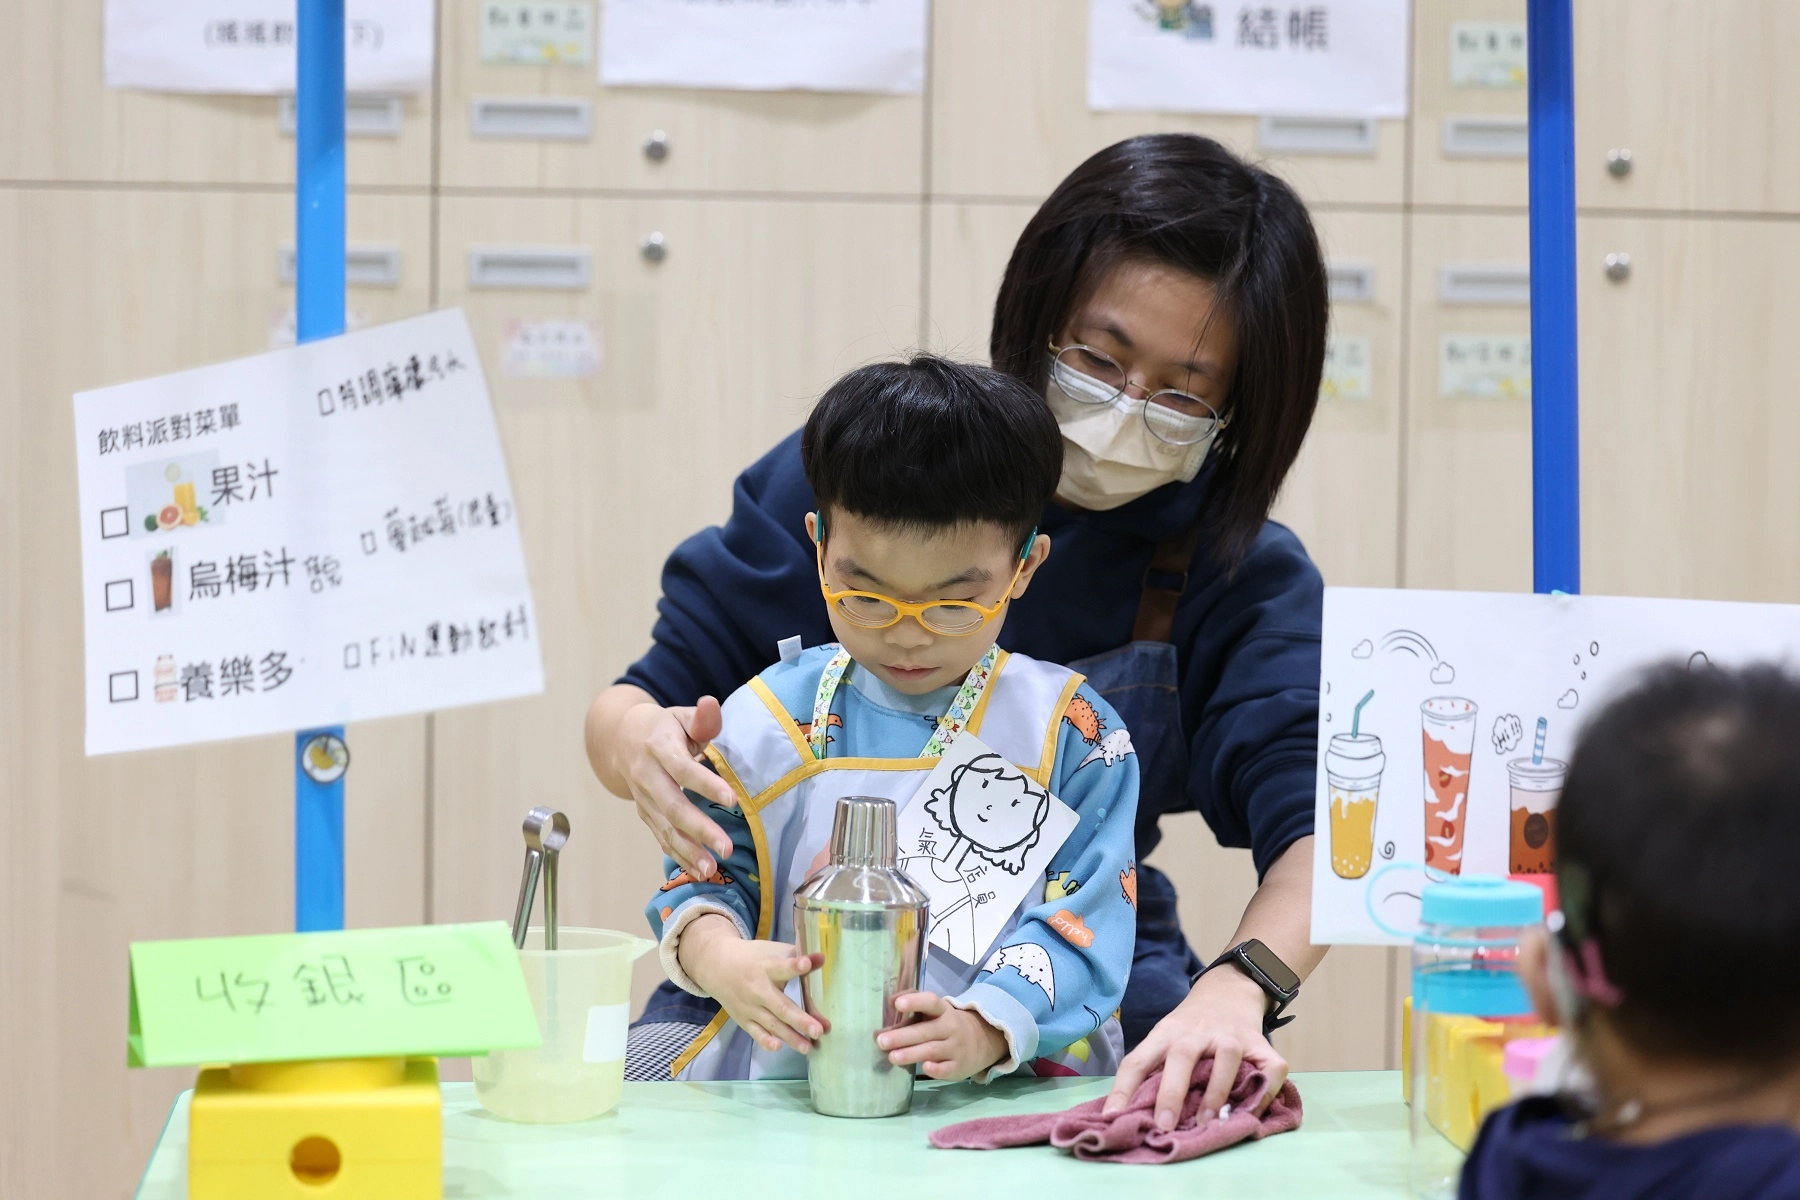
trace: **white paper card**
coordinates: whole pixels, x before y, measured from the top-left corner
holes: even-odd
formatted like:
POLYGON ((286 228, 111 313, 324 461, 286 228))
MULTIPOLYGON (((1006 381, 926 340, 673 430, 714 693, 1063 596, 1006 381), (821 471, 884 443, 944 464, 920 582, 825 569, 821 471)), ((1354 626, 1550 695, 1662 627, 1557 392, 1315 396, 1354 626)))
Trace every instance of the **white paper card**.
POLYGON ((1644 667, 1669 660, 1696 668, 1766 661, 1800 664, 1800 606, 1631 598, 1327 588, 1324 603, 1312 932, 1314 943, 1405 944, 1417 927, 1419 896, 1428 868, 1439 874, 1547 874, 1554 866, 1555 811, 1571 750, 1582 725, 1644 667))
POLYGON ((1510 89, 1524 89, 1527 83, 1527 27, 1525 22, 1495 21, 1461 21, 1451 23, 1449 51, 1450 77, 1453 86, 1510 89))
POLYGON ((96 754, 194 743, 423 711, 535 693, 544 688, 538 634, 509 479, 475 345, 461 310, 448 310, 263 355, 79 394, 75 398, 86 653, 87 753, 96 754))
POLYGON ((628 1038, 629 1004, 593 1006, 589 1009, 584 1034, 583 1063, 605 1063, 621 1061, 625 1058, 628 1038))
POLYGON ((1440 337, 1439 378, 1439 398, 1529 399, 1531 395, 1531 343, 1528 335, 1494 334, 1447 334, 1440 337))
POLYGON ((948 746, 938 764, 898 816, 898 835, 902 869, 929 894, 931 929, 928 940, 967 964, 977 963, 1033 888, 1040 888, 1049 861, 1078 824, 1078 814, 1009 761, 965 731, 948 746))
POLYGON ((1088 99, 1091 109, 1365 118, 1403 117, 1408 110, 1409 0, 1330 0, 1280 5, 1202 3, 1191 0, 1090 0, 1088 99))
POLYGON ((481 5, 480 53, 483 63, 531 65, 585 65, 591 62, 596 14, 591 0, 547 2, 540 0, 489 0, 481 5))
MULTIPOLYGON (((177 92, 252 94, 292 93, 296 87, 296 2, 289 0, 106 0, 104 60, 107 87, 177 92)), ((358 92, 424 92, 431 86, 434 54, 434 6, 431 0, 346 0, 345 33, 346 90, 358 92)))
POLYGON ((1320 398, 1324 400, 1367 400, 1371 394, 1370 358, 1371 350, 1369 339, 1361 336, 1333 334, 1327 337, 1325 361, 1321 381, 1320 398))
POLYGON ((599 76, 602 84, 752 90, 794 90, 917 94, 923 91, 927 0, 604 0, 599 76))
POLYGON ((520 379, 579 379, 595 375, 601 369, 602 337, 600 326, 595 322, 577 318, 514 318, 505 323, 501 365, 503 377, 520 379))

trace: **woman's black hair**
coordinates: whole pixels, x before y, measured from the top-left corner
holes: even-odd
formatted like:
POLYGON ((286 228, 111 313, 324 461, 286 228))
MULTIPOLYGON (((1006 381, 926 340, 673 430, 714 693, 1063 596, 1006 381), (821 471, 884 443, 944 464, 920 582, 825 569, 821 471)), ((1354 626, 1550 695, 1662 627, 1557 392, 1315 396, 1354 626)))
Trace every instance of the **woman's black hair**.
POLYGON ((1230 419, 1211 451, 1219 460, 1206 518, 1218 563, 1233 567, 1253 543, 1304 440, 1315 409, 1323 366, 1328 312, 1326 271, 1310 214, 1290 186, 1274 175, 1242 160, 1211 139, 1191 134, 1167 133, 1139 136, 1103 149, 1078 166, 1044 202, 1019 238, 998 292, 990 346, 992 363, 1042 395, 1047 377, 1047 348, 1081 299, 1119 262, 1142 259, 1189 272, 1213 284, 1220 298, 1216 317, 1234 322, 1239 357, 1225 406, 1230 419))
POLYGON ((1607 979, 1623 997, 1604 1017, 1638 1052, 1680 1059, 1782 1066, 1800 1058, 1800 695, 1800 682, 1772 667, 1718 670, 1696 655, 1695 664, 1659 667, 1594 717, 1581 734, 1556 811, 1557 869, 1566 943, 1575 950, 1592 938, 1607 979))
POLYGON ((879 362, 851 371, 828 388, 806 421, 801 442, 802 463, 822 515, 834 508, 898 528, 926 530, 978 522, 998 523, 1020 542, 1037 525, 1061 478, 1062 448, 1057 423, 1042 398, 1005 373, 921 353, 905 363, 879 362))

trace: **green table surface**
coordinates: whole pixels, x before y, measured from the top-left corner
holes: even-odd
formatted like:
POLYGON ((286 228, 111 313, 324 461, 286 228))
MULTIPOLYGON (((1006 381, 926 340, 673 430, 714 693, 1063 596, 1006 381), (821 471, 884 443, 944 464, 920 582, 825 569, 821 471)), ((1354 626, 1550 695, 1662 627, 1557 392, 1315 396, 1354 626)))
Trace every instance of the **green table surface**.
MULTIPOLYGON (((920 1084, 908 1115, 863 1121, 824 1118, 811 1112, 805 1082, 629 1083, 616 1111, 590 1122, 558 1126, 519 1125, 496 1119, 479 1107, 470 1083, 444 1084, 444 1197, 701 1197, 714 1200, 840 1196, 871 1200, 979 1195, 999 1200, 1025 1200, 1013 1189, 1026 1184, 1034 1197, 1082 1197, 1098 1186, 1135 1200, 1163 1197, 1405 1197, 1407 1133, 1398 1072, 1298 1073, 1305 1117, 1299 1130, 1177 1165, 1131 1166, 1084 1163, 1044 1146, 985 1152, 934 1150, 925 1140, 931 1129, 975 1117, 1062 1109, 1106 1094, 1110 1079, 1003 1080, 989 1086, 920 1084)), ((138 1190, 139 1200, 184 1200, 189 1098, 178 1098, 138 1190)))

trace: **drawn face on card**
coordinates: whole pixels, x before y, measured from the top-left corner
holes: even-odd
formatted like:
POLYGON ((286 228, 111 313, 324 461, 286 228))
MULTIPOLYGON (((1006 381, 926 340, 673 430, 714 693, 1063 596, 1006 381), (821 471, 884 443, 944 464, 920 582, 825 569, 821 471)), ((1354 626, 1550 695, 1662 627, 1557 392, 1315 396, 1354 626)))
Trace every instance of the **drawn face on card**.
POLYGON ((1077 814, 1016 765, 965 731, 949 746, 933 771, 899 815, 902 868, 930 895, 931 941, 962 961, 974 964, 999 936, 1078 821, 1077 814))

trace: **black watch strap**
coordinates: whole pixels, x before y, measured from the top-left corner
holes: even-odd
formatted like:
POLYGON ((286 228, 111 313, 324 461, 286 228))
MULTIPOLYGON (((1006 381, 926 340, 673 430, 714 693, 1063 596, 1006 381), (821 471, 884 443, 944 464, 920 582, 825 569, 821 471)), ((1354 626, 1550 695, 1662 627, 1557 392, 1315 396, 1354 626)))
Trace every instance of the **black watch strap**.
MULTIPOLYGON (((1263 1018, 1263 1033, 1266 1038, 1274 1031, 1292 1022, 1296 1017, 1281 1015, 1298 995, 1298 985, 1286 992, 1264 976, 1244 954, 1245 942, 1234 946, 1202 970, 1201 974, 1227 964, 1238 970, 1261 988, 1269 998, 1270 1005, 1263 1018)), ((1261 949, 1272 956, 1273 952, 1258 943, 1261 949)))

